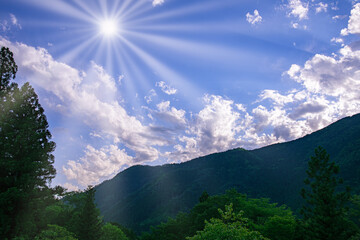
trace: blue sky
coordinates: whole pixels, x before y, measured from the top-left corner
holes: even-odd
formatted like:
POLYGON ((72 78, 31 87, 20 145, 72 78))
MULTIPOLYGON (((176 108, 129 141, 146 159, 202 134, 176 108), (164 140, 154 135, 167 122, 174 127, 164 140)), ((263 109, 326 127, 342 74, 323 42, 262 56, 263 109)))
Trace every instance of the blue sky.
POLYGON ((50 129, 57 147, 54 153, 57 176, 52 184, 60 184, 72 190, 109 179, 123 169, 136 164, 154 165, 187 161, 196 157, 238 147, 250 149, 298 138, 324 127, 341 118, 358 113, 360 108, 360 2, 352 0, 273 0, 194 0, 190 1, 176 0, 51 0, 0 0, 0 45, 9 47, 14 53, 19 69, 16 81, 22 83, 29 81, 35 89, 48 118, 50 129))

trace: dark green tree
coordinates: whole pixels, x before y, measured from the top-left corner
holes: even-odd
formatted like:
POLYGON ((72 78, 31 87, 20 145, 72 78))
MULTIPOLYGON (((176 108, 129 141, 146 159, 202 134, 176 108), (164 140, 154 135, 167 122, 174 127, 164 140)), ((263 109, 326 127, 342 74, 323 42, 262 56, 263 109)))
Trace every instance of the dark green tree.
POLYGON ((85 195, 85 202, 79 216, 78 235, 79 240, 97 240, 99 239, 101 235, 102 221, 100 217, 100 212, 96 207, 94 200, 95 200, 95 192, 96 190, 92 187, 90 185, 84 193, 85 195))
POLYGON ((8 88, 10 84, 9 85, 10 80, 15 78, 18 68, 18 67, 15 62, 13 57, 13 53, 8 49, 10 48, 2 47, 0 53, 0 94, 4 93, 7 88, 8 88))
POLYGON ((102 228, 102 232, 101 236, 99 240, 129 240, 123 231, 118 227, 110 223, 106 223, 102 228))
POLYGON ((205 190, 200 197, 199 200, 199 202, 205 202, 209 197, 209 195, 205 190))
POLYGON ((301 194, 306 201, 306 203, 301 210, 303 217, 304 234, 303 238, 311 240, 335 240, 348 239, 346 228, 345 211, 346 213, 345 205, 350 199, 349 188, 341 192, 338 190, 339 184, 342 184, 342 179, 336 176, 339 172, 339 168, 330 158, 326 151, 322 147, 318 147, 315 151, 315 154, 308 163, 307 177, 304 182, 309 187, 306 189, 302 189, 301 194))
POLYGON ((15 83, 10 83, 10 79, 15 77, 17 71, 17 67, 14 61, 12 53, 5 47, 1 48, 0 68, 1 72, 0 99, 0 227, 0 239, 11 239, 16 236, 27 236, 31 238, 39 232, 42 227, 46 227, 46 223, 42 221, 46 206, 54 201, 54 194, 60 188, 54 189, 49 187, 51 181, 55 176, 56 171, 53 166, 54 161, 54 157, 51 153, 55 150, 55 143, 51 141, 51 135, 48 129, 48 123, 44 111, 39 102, 38 97, 29 83, 24 84, 20 89, 15 83))

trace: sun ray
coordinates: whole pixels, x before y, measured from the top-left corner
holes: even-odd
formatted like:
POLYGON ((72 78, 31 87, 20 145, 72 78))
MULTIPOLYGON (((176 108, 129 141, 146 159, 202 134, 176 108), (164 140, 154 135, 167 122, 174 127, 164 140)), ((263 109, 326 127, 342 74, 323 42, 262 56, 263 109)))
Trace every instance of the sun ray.
POLYGON ((136 1, 133 5, 126 9, 121 15, 124 19, 126 19, 137 15, 138 12, 141 12, 146 11, 152 8, 147 4, 144 7, 143 5, 147 2, 143 1, 136 1), (137 12, 135 12, 136 10, 137 12))
MULTIPOLYGON (((120 8, 115 10, 115 7, 113 11, 114 16, 118 16, 116 17, 122 16, 124 12, 129 6, 132 1, 133 0, 124 0, 120 6, 120 8)), ((118 4, 121 1, 117 1, 118 4)), ((120 4, 115 5, 117 6, 120 4)))
POLYGON ((82 58, 86 58, 83 56, 82 55, 85 50, 88 55, 91 51, 91 48, 95 48, 97 46, 94 44, 97 39, 97 37, 95 36, 93 36, 82 42, 80 43, 82 44, 72 44, 71 42, 69 43, 73 46, 72 49, 63 54, 59 56, 59 60, 64 62, 71 63, 75 61, 73 60, 80 57, 78 56, 82 56, 82 58))
POLYGON ((136 18, 136 19, 131 21, 132 24, 144 24, 158 20, 174 18, 181 16, 193 14, 197 14, 200 12, 207 12, 212 10, 215 11, 219 11, 219 9, 224 8, 229 5, 234 5, 233 1, 229 0, 224 0, 220 1, 214 0, 216 1, 206 1, 199 3, 191 3, 191 5, 188 5, 164 12, 159 12, 161 13, 151 15, 149 16, 147 15, 141 18, 141 17, 136 18))
POLYGON ((97 16, 96 12, 89 7, 89 2, 88 0, 85 4, 85 2, 81 0, 74 0, 75 4, 76 4, 84 10, 94 18, 97 18, 97 16))
MULTIPOLYGON (((144 92, 149 91, 152 87, 147 79, 144 75, 142 69, 134 61, 126 49, 121 46, 120 45, 120 49, 116 49, 116 57, 120 64, 121 63, 122 71, 124 73, 125 79, 123 85, 125 89, 124 93, 126 96, 127 102, 136 109, 141 109, 143 98, 139 100, 136 96, 136 93, 139 93, 139 87, 143 93, 144 92)), ((148 93, 145 93, 144 96, 148 93)))
POLYGON ((30 2, 26 0, 22 0, 23 3, 28 4, 36 5, 38 7, 47 9, 57 13, 67 15, 73 18, 76 18, 85 21, 91 22, 92 18, 88 15, 82 11, 78 9, 63 1, 57 0, 48 1, 38 0, 33 0, 30 2))
POLYGON ((235 48, 225 47, 218 44, 214 44, 199 42, 185 40, 178 38, 173 38, 156 35, 147 33, 131 32, 127 32, 128 35, 135 37, 140 40, 150 42, 154 47, 157 46, 161 48, 166 48, 174 52, 179 56, 184 55, 193 59, 205 60, 219 64, 225 61, 244 61, 249 59, 249 57, 244 57, 246 52, 250 52, 245 48, 241 49, 239 48, 235 48), (207 58, 209 54, 218 57, 211 59, 207 58))
POLYGON ((198 97, 202 95, 201 91, 193 84, 192 84, 185 78, 181 76, 175 72, 146 52, 131 42, 122 37, 122 41, 131 49, 136 53, 145 64, 145 65, 149 66, 155 70, 159 75, 163 81, 170 82, 174 87, 186 90, 181 93, 188 97, 184 99, 190 99, 190 97, 198 97))

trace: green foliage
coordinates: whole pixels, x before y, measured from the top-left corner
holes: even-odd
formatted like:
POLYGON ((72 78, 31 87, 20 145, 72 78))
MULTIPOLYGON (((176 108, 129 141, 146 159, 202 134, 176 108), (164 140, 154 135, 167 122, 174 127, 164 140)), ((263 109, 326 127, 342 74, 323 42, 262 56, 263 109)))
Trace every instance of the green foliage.
POLYGON ((61 193, 62 189, 58 187, 53 189, 49 187, 49 184, 55 176, 54 157, 51 153, 55 150, 55 143, 51 141, 51 135, 48 129, 48 124, 44 111, 39 102, 38 97, 29 83, 25 83, 20 89, 15 83, 10 84, 10 79, 15 77, 17 67, 13 59, 12 53, 6 48, 1 48, 0 67, 1 74, 0 91, 0 226, 0 239, 10 239, 16 236, 32 237, 41 229, 46 227, 44 220, 44 209, 55 201, 54 197, 56 193, 61 193))
POLYGON ((48 227, 47 229, 42 231, 39 235, 35 237, 35 240, 77 240, 74 235, 73 233, 69 232, 66 228, 56 225, 48 225, 48 227))
POLYGON ((348 212, 349 217, 356 223, 359 228, 360 228, 360 195, 353 195, 350 200, 351 204, 351 207, 349 211, 348 212))
POLYGON ((269 217, 263 226, 263 229, 260 231, 266 236, 271 239, 282 240, 294 239, 297 224, 295 218, 292 216, 282 216, 274 215, 276 216, 269 217))
POLYGON ((107 223, 102 227, 102 231, 101 236, 99 239, 100 240, 128 240, 127 236, 124 233, 120 228, 112 224, 108 223, 107 223))
POLYGON ((138 238, 135 232, 134 231, 119 224, 117 223, 111 222, 109 223, 119 228, 126 236, 129 240, 137 240, 138 238))
POLYGON ((338 185, 342 183, 342 180, 336 176, 339 172, 339 167, 334 162, 330 161, 330 158, 325 149, 318 147, 315 151, 315 155, 311 157, 311 159, 308 164, 307 177, 304 182, 310 188, 301 190, 301 196, 305 199, 307 204, 303 207, 301 212, 304 217, 304 239, 318 240, 346 239, 348 238, 346 229, 348 225, 345 219, 345 205, 349 200, 350 195, 348 189, 343 192, 337 192, 338 185))
POLYGON ((94 202, 95 193, 95 189, 93 187, 89 186, 87 190, 86 190, 84 194, 85 196, 85 201, 83 206, 79 215, 78 230, 78 238, 81 240, 97 240, 100 238, 101 234, 101 227, 102 221, 100 217, 100 213, 96 206, 94 202))
POLYGON ((176 218, 170 219, 165 223, 161 224, 155 228, 152 228, 150 232, 142 235, 141 240, 165 240, 169 239, 176 240, 182 240, 189 236, 193 236, 199 231, 203 230, 205 226, 205 221, 209 222, 211 218, 218 219, 228 219, 227 215, 222 214, 218 209, 223 209, 230 203, 235 212, 243 211, 243 217, 248 219, 247 226, 250 231, 255 231, 259 232, 264 236, 273 239, 285 239, 289 240, 293 239, 296 225, 295 217, 287 207, 283 206, 276 206, 278 204, 270 203, 268 199, 255 199, 249 198, 245 195, 241 194, 234 190, 230 190, 225 193, 227 194, 213 196, 209 197, 206 201, 198 203, 188 214, 184 213, 178 214, 176 218))
POLYGON ((192 237, 188 237, 185 239, 192 240, 263 240, 268 239, 263 237, 260 233, 256 231, 252 231, 247 228, 247 221, 249 220, 243 217, 243 211, 241 211, 237 214, 234 213, 232 204, 225 206, 225 211, 219 210, 220 216, 221 214, 221 219, 213 218, 208 222, 205 223, 205 227, 203 231, 198 231, 196 235, 192 237))

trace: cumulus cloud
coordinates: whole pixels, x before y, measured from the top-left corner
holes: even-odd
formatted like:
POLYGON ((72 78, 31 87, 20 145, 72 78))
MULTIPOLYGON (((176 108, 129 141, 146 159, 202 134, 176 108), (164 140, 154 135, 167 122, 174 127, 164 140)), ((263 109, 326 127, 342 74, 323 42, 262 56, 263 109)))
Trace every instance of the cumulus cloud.
POLYGON ((321 2, 319 3, 318 3, 315 10, 316 10, 316 13, 325 12, 327 12, 328 4, 321 2))
POLYGON ((360 74, 359 72, 360 60, 360 51, 353 51, 349 46, 345 46, 340 52, 341 56, 337 59, 333 57, 317 54, 311 59, 306 62, 303 69, 296 65, 293 65, 288 72, 289 76, 298 82, 304 85, 308 91, 315 93, 320 93, 335 97, 344 96, 355 96, 358 94, 360 74))
POLYGON ((307 16, 309 9, 309 8, 308 4, 303 3, 301 0, 289 0, 287 7, 289 10, 289 16, 292 16, 296 17, 300 20, 306 19, 309 16, 307 16))
POLYGON ((177 89, 171 87, 167 85, 164 81, 159 81, 161 82, 157 82, 156 85, 158 88, 159 86, 161 90, 168 95, 173 95, 177 93, 177 89))
POLYGON ((262 18, 259 13, 258 10, 255 9, 254 12, 253 16, 249 11, 246 15, 246 19, 250 24, 254 25, 261 22, 262 20, 262 18))
POLYGON ((162 5, 164 2, 164 0, 153 0, 152 4, 154 7, 160 5, 162 5))
POLYGON ((354 5, 352 11, 351 9, 351 14, 348 23, 348 27, 341 30, 341 35, 345 36, 349 34, 359 34, 360 32, 360 3, 358 3, 354 5))
POLYGON ((185 125, 186 121, 185 116, 185 111, 181 109, 179 110, 174 107, 170 107, 170 101, 165 101, 158 104, 157 105, 158 111, 153 111, 154 114, 159 118, 169 123, 172 123, 176 125, 177 126, 181 126, 185 125))
POLYGON ((116 145, 112 145, 98 149, 97 149, 89 145, 86 148, 84 156, 78 161, 68 161, 67 166, 63 166, 63 171, 69 180, 76 180, 81 186, 86 187, 88 184, 93 185, 98 183, 102 180, 113 177, 116 174, 125 166, 130 166, 133 164, 132 157, 128 156, 124 149, 119 149, 116 145))

